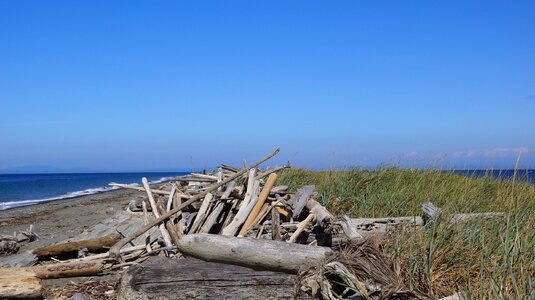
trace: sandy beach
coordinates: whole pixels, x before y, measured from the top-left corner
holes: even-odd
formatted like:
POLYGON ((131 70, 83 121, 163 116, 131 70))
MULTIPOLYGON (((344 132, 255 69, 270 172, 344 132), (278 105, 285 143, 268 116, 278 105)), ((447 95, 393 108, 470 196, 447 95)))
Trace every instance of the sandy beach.
MULTIPOLYGON (((33 231, 41 238, 29 243, 20 243, 19 253, 40 247, 52 245, 77 236, 85 229, 127 208, 129 201, 137 197, 143 197, 143 192, 120 189, 91 195, 87 195, 68 199, 58 200, 0 211, 0 234, 11 235, 15 232, 26 230, 33 224, 33 231)), ((118 278, 116 273, 111 275, 43 280, 43 284, 51 295, 54 288, 63 289, 65 285, 72 283, 87 284, 97 281, 101 287, 104 281, 113 287, 118 278)))

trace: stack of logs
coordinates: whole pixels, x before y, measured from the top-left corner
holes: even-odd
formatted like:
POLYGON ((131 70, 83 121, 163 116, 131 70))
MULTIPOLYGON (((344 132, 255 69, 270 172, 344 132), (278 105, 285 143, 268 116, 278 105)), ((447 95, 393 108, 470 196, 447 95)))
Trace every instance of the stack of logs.
MULTIPOLYGON (((161 256, 169 259, 196 258, 177 265, 190 265, 200 269, 209 268, 198 261, 216 263, 220 271, 222 266, 229 265, 228 273, 246 271, 235 269, 244 267, 257 272, 255 276, 267 276, 256 282, 274 280, 274 274, 295 274, 307 267, 319 265, 349 241, 372 235, 383 236, 389 228, 401 225, 422 226, 425 220, 419 217, 367 219, 351 219, 346 216, 336 218, 316 200, 313 185, 303 186, 294 193, 289 192, 287 186, 275 185, 279 170, 290 167, 288 165, 261 172, 257 167, 277 153, 278 149, 250 166, 239 169, 226 165, 221 165, 216 172, 208 174, 192 174, 174 179, 157 189, 150 187, 146 178, 142 178, 142 187, 116 183, 109 185, 141 191, 140 198, 132 200, 128 208, 128 217, 118 217, 104 224, 98 224, 76 240, 34 250, 21 256, 27 264, 11 264, 17 268, 0 269, 0 295, 7 297, 38 297, 40 293, 40 279, 95 275, 118 271, 123 272, 131 266, 140 264, 152 256, 161 256), (32 266, 37 261, 40 265, 32 266)), ((432 217, 441 212, 429 203, 424 208, 432 217)), ((160 267, 168 270, 176 263, 160 261, 160 267)), ((127 287, 118 298, 128 299, 127 287)), ((135 276, 126 271, 125 276, 135 276)))

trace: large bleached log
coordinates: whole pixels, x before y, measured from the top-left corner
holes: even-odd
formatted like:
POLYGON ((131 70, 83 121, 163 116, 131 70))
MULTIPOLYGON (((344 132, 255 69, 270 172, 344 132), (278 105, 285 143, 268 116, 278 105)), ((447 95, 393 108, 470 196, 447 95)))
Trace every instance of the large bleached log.
POLYGON ((122 277, 118 290, 117 300, 146 299, 293 299, 294 286, 297 276, 292 274, 279 273, 266 271, 256 271, 245 267, 209 262, 190 258, 178 260, 159 257, 154 257, 139 265, 129 268, 122 277))
POLYGON ((35 273, 27 270, 10 268, 0 269, 0 297, 3 299, 34 299, 41 298, 41 280, 37 278, 35 273))
POLYGON ((293 217, 296 218, 301 214, 301 212, 312 195, 314 191, 315 187, 314 185, 307 185, 298 189, 296 193, 288 202, 292 207, 293 209, 293 217))
POLYGON ((33 251, 34 254, 39 257, 45 257, 54 256, 76 252, 80 249, 85 248, 89 250, 98 250, 107 249, 111 247, 120 240, 121 236, 117 234, 113 234, 103 237, 94 239, 71 242, 64 243, 46 247, 38 248, 33 251))
POLYGON ((252 226, 255 219, 260 212, 263 206, 265 201, 269 195, 269 193, 275 182, 278 176, 275 172, 269 175, 269 176, 259 196, 258 200, 247 218, 239 233, 239 236, 245 236, 252 226))
POLYGON ((329 248, 321 247, 311 247, 303 245, 270 240, 247 238, 231 237, 218 235, 204 234, 192 234, 183 236, 177 246, 180 252, 186 255, 208 261, 224 263, 245 266, 253 269, 297 273, 301 267, 317 264, 321 261, 332 252, 329 248))
MULTIPOLYGON (((170 211, 164 214, 159 218, 150 222, 150 223, 138 230, 132 234, 127 236, 114 245, 110 250, 111 257, 120 258, 120 249, 125 245, 136 238, 144 233, 153 227, 163 222, 170 217, 181 211, 182 209, 203 198, 206 194, 214 191, 221 186, 225 185, 241 176, 247 172, 247 168, 243 168, 238 172, 218 183, 214 184, 209 187, 204 191, 194 196, 187 201, 183 203, 179 206, 174 208, 170 211)), ((250 168, 255 168, 278 153, 281 149, 276 149, 276 150, 262 158, 257 161, 250 166, 250 168)))

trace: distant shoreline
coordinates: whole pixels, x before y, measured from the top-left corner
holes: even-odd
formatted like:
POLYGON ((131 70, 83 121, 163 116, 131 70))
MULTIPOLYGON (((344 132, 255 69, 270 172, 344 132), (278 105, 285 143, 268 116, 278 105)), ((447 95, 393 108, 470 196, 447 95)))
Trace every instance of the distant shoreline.
POLYGON ((148 176, 150 184, 161 184, 184 174, 182 173, 121 173, 120 175, 125 174, 129 176, 113 176, 119 174, 113 173, 93 173, 91 174, 36 174, 24 175, 20 174, 12 175, 0 175, 0 199, 5 198, 0 203, 0 211, 8 210, 19 207, 31 206, 50 202, 75 199, 82 196, 98 195, 119 189, 120 188, 107 186, 109 182, 116 181, 137 186, 143 176, 148 176), (77 183, 78 178, 83 183, 77 183), (13 196, 15 193, 19 198, 13 196), (96 177, 97 182, 93 182, 96 177), (156 175, 151 178, 150 175, 156 175), (47 185, 51 185, 50 189, 47 185))

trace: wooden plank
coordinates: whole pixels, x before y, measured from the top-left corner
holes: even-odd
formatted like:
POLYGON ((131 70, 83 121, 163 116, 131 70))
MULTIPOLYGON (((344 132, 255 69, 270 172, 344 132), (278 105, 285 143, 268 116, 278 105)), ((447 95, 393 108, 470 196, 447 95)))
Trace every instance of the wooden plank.
POLYGON ((279 273, 266 271, 256 271, 246 267, 203 261, 191 258, 178 260, 159 257, 154 257, 141 264, 129 268, 122 277, 118 291, 117 300, 142 299, 294 299, 294 286, 297 276, 292 274, 279 273))

